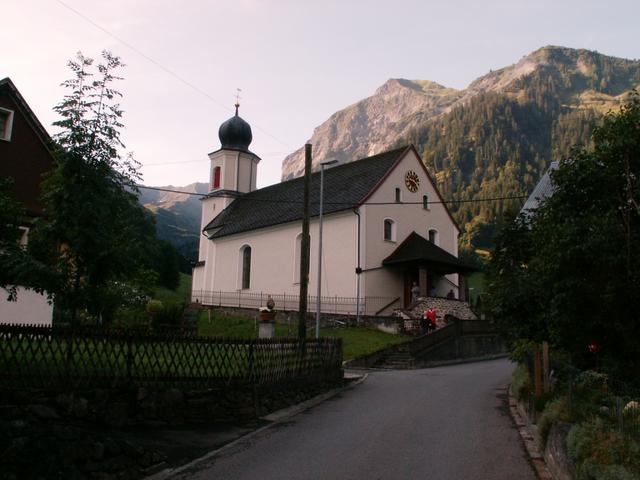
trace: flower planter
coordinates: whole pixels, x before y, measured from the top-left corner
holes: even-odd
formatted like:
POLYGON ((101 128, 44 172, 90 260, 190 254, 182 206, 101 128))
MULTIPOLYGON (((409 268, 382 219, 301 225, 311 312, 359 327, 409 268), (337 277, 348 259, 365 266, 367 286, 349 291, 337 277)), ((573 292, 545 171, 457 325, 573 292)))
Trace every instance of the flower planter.
POLYGON ((265 322, 272 322, 275 320, 276 312, 274 311, 260 311, 260 321, 265 322))

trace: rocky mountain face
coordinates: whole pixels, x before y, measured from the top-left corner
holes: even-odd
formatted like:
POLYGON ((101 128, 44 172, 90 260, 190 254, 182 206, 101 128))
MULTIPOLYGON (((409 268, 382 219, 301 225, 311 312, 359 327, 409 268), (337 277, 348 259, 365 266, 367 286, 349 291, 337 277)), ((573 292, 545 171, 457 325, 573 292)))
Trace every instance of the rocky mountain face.
MULTIPOLYGON (((548 46, 527 55, 515 64, 487 74, 475 80, 464 91, 447 88, 429 81, 392 79, 377 89, 375 94, 336 113, 315 129, 310 141, 313 146, 314 165, 333 158, 346 162, 372 155, 402 144, 414 143, 445 198, 470 200, 500 196, 515 196, 528 194, 551 161, 568 155, 573 144, 588 144, 591 130, 601 115, 618 107, 631 89, 640 86, 640 61, 611 57, 590 51, 548 46)), ((505 210, 518 208, 517 202, 471 203, 452 206, 453 214, 467 232, 467 240, 480 236, 489 236, 485 227, 495 221, 505 210)), ((300 149, 287 156, 282 163, 282 178, 287 179, 302 175, 304 167, 304 150, 300 149)))
POLYGON ((201 204, 198 196, 181 194, 176 192, 183 192, 204 194, 208 192, 208 183, 193 183, 184 187, 164 186, 159 188, 176 191, 171 192, 147 189, 140 189, 139 202, 153 213, 156 221, 156 229, 158 237, 173 244, 186 259, 192 262, 197 260, 198 245, 200 232, 201 212, 201 204))
MULTIPOLYGON (((460 99, 462 92, 429 81, 398 79, 391 79, 376 90, 374 95, 335 113, 326 121, 315 129, 310 141, 313 145, 314 165, 329 159, 336 159, 341 162, 346 162, 380 153, 404 136, 415 126, 446 111, 460 99)), ((282 180, 301 176, 304 172, 304 147, 285 157, 282 166, 282 180)))

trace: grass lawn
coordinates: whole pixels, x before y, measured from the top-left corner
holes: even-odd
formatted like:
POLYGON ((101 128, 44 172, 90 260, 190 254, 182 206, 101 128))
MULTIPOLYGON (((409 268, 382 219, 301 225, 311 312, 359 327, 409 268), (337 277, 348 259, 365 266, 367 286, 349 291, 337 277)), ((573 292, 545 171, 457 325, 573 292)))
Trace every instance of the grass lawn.
MULTIPOLYGON (((400 335, 395 335, 364 327, 351 327, 347 328, 323 328, 320 333, 322 337, 328 337, 343 338, 343 359, 347 360, 374 352, 389 346, 406 341, 407 337, 400 335)), ((228 315, 218 312, 212 311, 209 318, 209 311, 201 312, 198 328, 198 334, 205 336, 212 336, 250 338, 257 338, 258 323, 254 320, 243 316, 228 315)), ((281 324, 276 324, 276 336, 281 338, 288 337, 295 337, 297 333, 297 324, 293 321, 291 325, 281 324)), ((312 337, 315 331, 311 328, 307 328, 307 336, 312 337)))
POLYGON ((160 300, 163 304, 174 303, 189 302, 191 297, 191 284, 192 280, 191 276, 180 272, 180 281, 179 285, 175 291, 162 287, 158 287, 153 291, 153 300, 160 300))

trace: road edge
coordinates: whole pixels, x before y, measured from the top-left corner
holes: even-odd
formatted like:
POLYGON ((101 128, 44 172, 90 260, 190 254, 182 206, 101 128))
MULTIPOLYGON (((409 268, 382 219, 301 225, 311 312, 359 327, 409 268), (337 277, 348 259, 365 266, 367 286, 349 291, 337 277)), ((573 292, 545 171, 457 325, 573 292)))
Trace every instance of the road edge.
POLYGON ((282 409, 260 418, 270 423, 248 433, 188 463, 175 468, 168 468, 149 476, 143 477, 143 480, 165 480, 173 476, 189 469, 212 458, 242 442, 247 440, 272 427, 329 399, 364 382, 368 376, 367 372, 347 384, 316 396, 310 399, 295 405, 282 409))
POLYGON ((507 387, 508 405, 510 414, 516 426, 530 461, 539 480, 555 480, 550 472, 545 461, 544 456, 540 451, 537 444, 535 435, 531 431, 528 423, 528 419, 524 418, 520 413, 517 407, 517 402, 511 393, 511 385, 507 387))

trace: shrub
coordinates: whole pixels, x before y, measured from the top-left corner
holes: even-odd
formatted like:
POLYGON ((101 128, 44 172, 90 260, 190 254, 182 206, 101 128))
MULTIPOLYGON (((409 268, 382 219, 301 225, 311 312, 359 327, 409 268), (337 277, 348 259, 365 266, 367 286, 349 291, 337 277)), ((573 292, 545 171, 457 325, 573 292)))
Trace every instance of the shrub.
POLYGON ((557 398, 547 403, 546 407, 539 417, 537 423, 540 445, 540 449, 543 451, 546 445, 549 433, 553 424, 561 421, 568 422, 570 419, 570 411, 566 398, 557 398))
POLYGON ((511 387, 513 395, 519 400, 527 399, 532 390, 532 381, 528 369, 525 364, 519 363, 513 374, 511 387))
POLYGON ((594 418, 576 425, 571 429, 567 438, 567 444, 569 457, 574 463, 576 467, 576 480, 594 480, 632 479, 640 477, 640 445, 634 440, 620 436, 615 432, 607 429, 602 419, 598 418, 594 418))
POLYGON ((153 318, 154 326, 171 327, 176 327, 180 326, 185 307, 184 303, 167 303, 160 308, 159 310, 155 312, 153 318))

